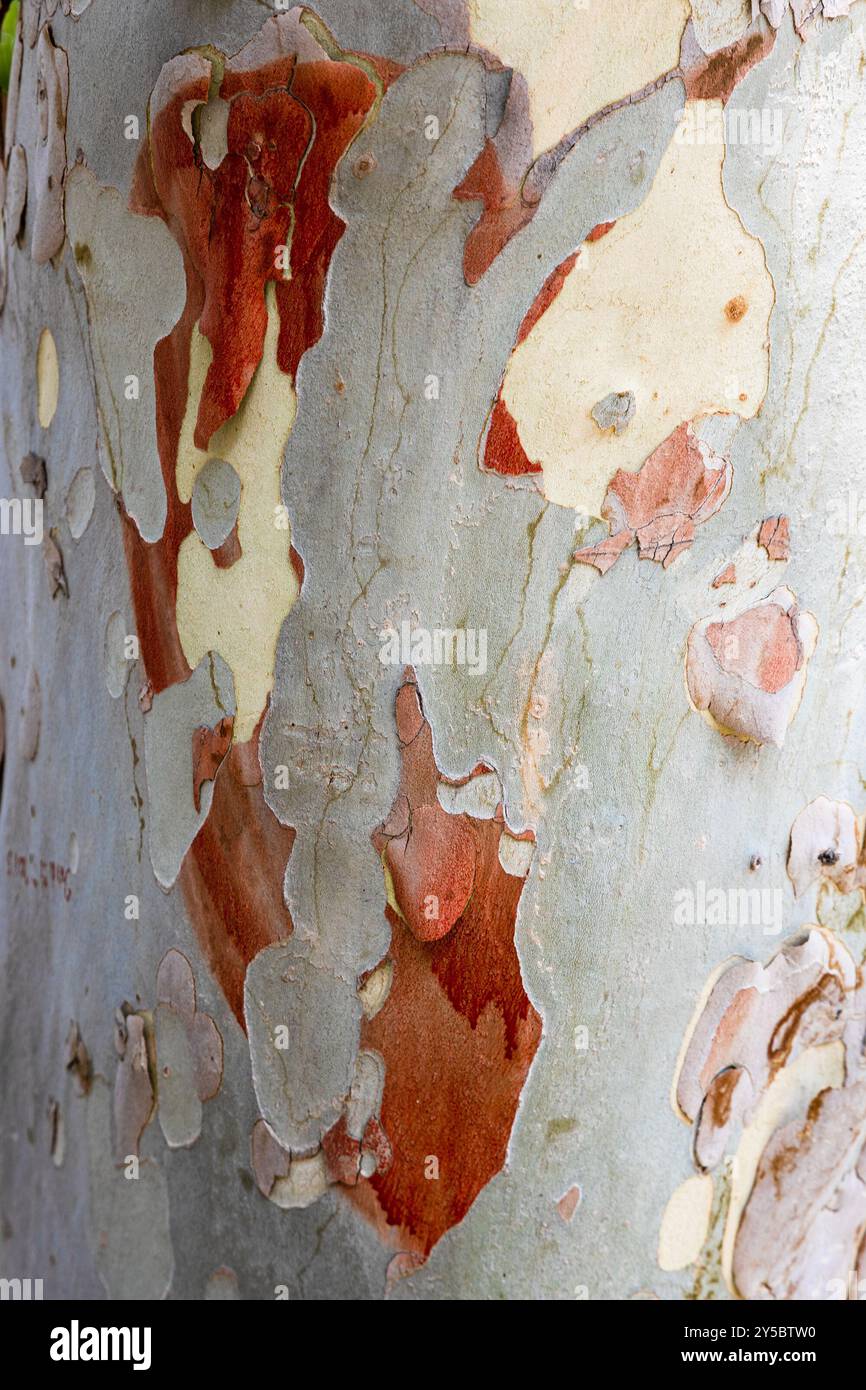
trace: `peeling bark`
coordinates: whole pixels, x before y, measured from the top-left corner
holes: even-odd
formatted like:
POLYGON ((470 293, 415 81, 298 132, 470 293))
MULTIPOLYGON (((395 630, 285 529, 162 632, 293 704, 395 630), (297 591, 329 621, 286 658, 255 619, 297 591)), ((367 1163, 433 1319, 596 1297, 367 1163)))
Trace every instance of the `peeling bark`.
POLYGON ((232 0, 211 13, 156 0, 136 11, 80 0, 26 0, 11 45, 0 181, 0 589, 0 799, 3 1092, 0 1155, 3 1253, 62 1298, 537 1298, 837 1298, 866 1276, 866 1002, 862 972, 866 837, 862 792, 863 536, 856 480, 866 404, 851 328, 866 293, 860 186, 866 151, 866 8, 839 0, 619 0, 615 6, 517 0, 339 0, 265 15, 252 0, 232 0))

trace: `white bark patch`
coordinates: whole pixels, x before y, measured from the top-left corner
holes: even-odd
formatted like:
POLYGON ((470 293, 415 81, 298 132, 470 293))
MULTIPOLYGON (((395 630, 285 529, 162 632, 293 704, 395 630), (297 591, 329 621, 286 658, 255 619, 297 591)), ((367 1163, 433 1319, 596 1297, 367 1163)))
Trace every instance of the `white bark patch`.
POLYGON ((706 1176, 692 1176, 685 1180, 673 1193, 664 1212, 659 1234, 657 1259, 661 1269, 671 1271, 685 1269, 698 1258, 707 1236, 713 1200, 713 1180, 706 1176))
POLYGON ((526 839, 520 839, 505 832, 500 837, 498 847, 498 856, 500 865, 506 873, 521 878, 527 877, 530 869, 536 846, 534 841, 526 839))
POLYGON ((366 1018, 371 1019, 375 1017, 384 1005, 390 993, 393 977, 393 964, 392 960, 386 960, 370 972, 358 990, 358 995, 366 1018))
POLYGON ((732 1293, 736 1292, 733 1274, 734 1248, 742 1214, 751 1191, 759 1162, 771 1137, 780 1127, 801 1116, 818 1093, 828 1087, 841 1087, 844 1082, 844 1047, 840 1041, 810 1048, 780 1072, 767 1091, 751 1122, 743 1135, 734 1158, 730 1199, 723 1240, 722 1267, 728 1287, 732 1293))
POLYGON ((276 1179, 270 1194, 270 1200, 279 1207, 286 1210, 308 1207, 320 1199, 328 1189, 329 1183, 324 1154, 320 1150, 312 1156, 293 1158, 287 1175, 276 1179))
POLYGON ((481 819, 491 819, 504 798, 500 779, 494 771, 471 777, 465 783, 457 784, 440 781, 437 787, 437 799, 444 810, 454 815, 465 814, 481 819))
POLYGON ((797 897, 801 897, 813 883, 823 878, 829 880, 841 893, 848 893, 865 884, 864 866, 860 862, 862 847, 862 829, 850 805, 821 796, 809 803, 799 814, 792 827, 787 869, 797 897))
POLYGON ((732 44, 744 34, 752 20, 750 0, 690 0, 694 32, 701 50, 708 55, 732 44))
POLYGON ((737 1234, 733 1268, 736 1290, 745 1298, 773 1297, 780 1300, 827 1299, 836 1290, 846 1291, 866 1222, 866 1186, 854 1170, 866 1151, 866 1082, 817 1093, 805 1111, 775 1132, 761 1158, 737 1234))

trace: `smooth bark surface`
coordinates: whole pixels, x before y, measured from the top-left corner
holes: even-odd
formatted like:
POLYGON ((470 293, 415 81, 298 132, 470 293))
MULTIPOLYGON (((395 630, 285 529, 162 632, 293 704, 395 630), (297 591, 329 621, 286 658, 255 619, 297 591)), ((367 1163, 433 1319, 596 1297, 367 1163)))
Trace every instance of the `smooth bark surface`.
POLYGON ((862 4, 723 0, 320 0, 312 9, 201 0, 28 0, 22 6, 4 111, 0 510, 0 990, 0 1274, 44 1279, 46 1297, 306 1299, 856 1298, 866 1283, 866 1001, 864 957, 864 380, 859 361, 866 282, 866 10, 862 4))

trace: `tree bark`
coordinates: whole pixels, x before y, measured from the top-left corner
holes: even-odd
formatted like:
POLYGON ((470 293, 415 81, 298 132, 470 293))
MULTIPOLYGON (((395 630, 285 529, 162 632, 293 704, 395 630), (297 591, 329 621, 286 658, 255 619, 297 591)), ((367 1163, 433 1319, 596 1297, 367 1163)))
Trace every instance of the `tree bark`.
POLYGON ((319 0, 314 8, 186 1, 25 0, 14 36, 4 112, 0 526, 0 838, 2 842, 2 1271, 64 1299, 858 1298, 866 1288, 866 994, 863 982, 863 505, 858 472, 866 399, 856 348, 866 279, 861 174, 866 158, 866 29, 862 4, 621 0, 615 5, 493 0, 319 0))

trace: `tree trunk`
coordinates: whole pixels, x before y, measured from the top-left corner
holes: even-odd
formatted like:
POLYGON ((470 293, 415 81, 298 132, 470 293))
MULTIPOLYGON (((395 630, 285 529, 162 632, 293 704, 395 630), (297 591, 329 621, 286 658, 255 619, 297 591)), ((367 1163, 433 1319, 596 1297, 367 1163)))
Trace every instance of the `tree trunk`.
POLYGON ((866 412, 858 349, 866 275, 861 178, 866 161, 866 11, 838 0, 586 0, 320 0, 314 10, 236 0, 115 6, 104 0, 28 0, 9 24, 3 187, 0 730, 2 874, 2 1276, 43 1280, 45 1297, 63 1299, 855 1298, 866 1293, 866 992, 863 985, 863 501, 857 476, 866 412))

